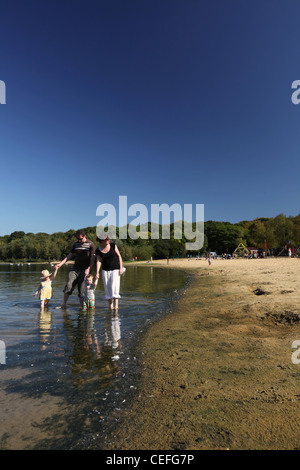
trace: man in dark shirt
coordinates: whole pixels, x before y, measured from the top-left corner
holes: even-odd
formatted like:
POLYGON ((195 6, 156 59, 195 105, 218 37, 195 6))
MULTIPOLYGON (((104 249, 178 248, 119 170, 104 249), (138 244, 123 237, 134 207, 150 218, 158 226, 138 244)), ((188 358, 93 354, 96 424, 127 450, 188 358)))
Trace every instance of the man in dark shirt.
POLYGON ((89 240, 83 230, 78 230, 76 233, 77 242, 74 243, 71 251, 60 263, 55 266, 55 270, 59 269, 63 265, 69 260, 74 259, 74 264, 69 273, 68 281, 63 291, 64 293, 64 299, 61 308, 66 308, 66 304, 76 285, 78 286, 78 295, 80 299, 80 306, 83 307, 84 287, 84 282, 85 278, 90 272, 95 260, 95 247, 93 242, 89 240))

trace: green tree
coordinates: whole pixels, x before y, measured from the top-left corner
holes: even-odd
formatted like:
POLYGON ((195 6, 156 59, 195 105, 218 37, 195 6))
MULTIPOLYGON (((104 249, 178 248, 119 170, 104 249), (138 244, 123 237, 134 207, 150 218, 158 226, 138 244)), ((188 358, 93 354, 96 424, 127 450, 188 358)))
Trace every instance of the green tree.
POLYGON ((250 225, 250 226, 248 230, 248 245, 260 248, 262 248, 267 237, 267 232, 265 224, 261 221, 257 219, 250 225))

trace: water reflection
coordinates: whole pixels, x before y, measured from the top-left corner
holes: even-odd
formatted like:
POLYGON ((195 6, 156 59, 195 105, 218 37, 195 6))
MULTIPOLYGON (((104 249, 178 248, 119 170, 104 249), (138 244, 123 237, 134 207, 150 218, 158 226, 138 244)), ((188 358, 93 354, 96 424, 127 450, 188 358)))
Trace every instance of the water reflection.
POLYGON ((63 323, 65 335, 67 341, 66 354, 70 366, 72 371, 72 382, 75 387, 81 387, 87 383, 96 381, 101 389, 108 388, 111 384, 111 379, 119 373, 120 369, 118 363, 120 357, 121 347, 121 337, 120 320, 118 314, 109 311, 105 313, 102 330, 99 328, 99 324, 95 322, 95 311, 78 314, 76 318, 71 314, 64 310, 63 319, 63 323))
MULTIPOLYGON (((119 310, 111 312, 107 307, 101 282, 98 287, 96 309, 92 311, 82 312, 78 309, 78 296, 71 297, 67 310, 56 309, 61 303, 62 293, 69 268, 60 270, 55 280, 53 299, 48 309, 39 313, 39 303, 31 296, 43 265, 23 266, 0 266, 0 339, 5 341, 7 348, 7 363, 4 370, 5 378, 2 382, 4 395, 13 397, 17 392, 19 404, 29 399, 36 403, 36 421, 44 414, 45 406, 49 411, 49 417, 39 424, 41 431, 53 431, 55 436, 57 425, 57 415, 51 415, 51 407, 59 398, 62 404, 59 413, 65 428, 62 439, 50 441, 40 436, 40 443, 34 446, 45 448, 69 448, 79 441, 84 428, 91 432, 99 432, 99 416, 104 417, 101 426, 108 425, 109 420, 114 420, 127 395, 131 396, 138 372, 132 349, 141 331, 149 321, 153 321, 163 313, 166 300, 183 285, 186 279, 184 273, 173 270, 146 268, 128 267, 123 280, 119 310), (21 370, 26 376, 26 380, 21 380, 21 370)), ((14 414, 12 410, 12 423, 10 429, 9 418, 6 422, 6 435, 27 435, 29 440, 32 430, 32 423, 28 421, 27 426, 20 422, 20 429, 17 429, 13 420, 14 414)), ((6 405, 4 398, 3 409, 6 405)))
POLYGON ((84 346, 86 350, 90 350, 93 355, 94 355, 96 359, 99 359, 101 356, 100 344, 98 338, 97 333, 95 329, 95 317, 94 312, 93 312, 83 315, 86 319, 86 325, 84 326, 85 334, 85 346, 84 346))
POLYGON ((52 320, 52 313, 46 309, 47 310, 41 311, 39 313, 38 321, 39 325, 40 339, 41 343, 41 350, 46 350, 47 348, 47 344, 46 344, 50 339, 50 335, 52 320))
POLYGON ((112 312, 114 313, 107 314, 105 318, 104 327, 104 339, 103 344, 107 347, 112 349, 114 353, 113 360, 117 360, 119 357, 117 353, 119 353, 122 347, 121 340, 121 336, 120 321, 118 312, 112 312))

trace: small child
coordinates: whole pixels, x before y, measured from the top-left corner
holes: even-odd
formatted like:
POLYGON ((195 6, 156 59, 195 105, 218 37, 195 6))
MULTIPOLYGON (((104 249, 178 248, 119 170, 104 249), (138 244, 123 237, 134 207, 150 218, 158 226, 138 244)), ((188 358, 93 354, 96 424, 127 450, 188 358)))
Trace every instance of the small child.
POLYGON ((45 307, 47 307, 50 299, 51 299, 52 295, 52 281, 55 277, 57 272, 56 270, 52 275, 52 273, 50 274, 48 270, 44 270, 41 272, 42 276, 41 279, 40 277, 41 282, 38 289, 35 293, 34 296, 40 295, 39 296, 39 298, 41 302, 41 312, 43 312, 45 307))
POLYGON ((83 302, 83 310, 92 309, 96 308, 95 307, 95 290, 97 286, 98 282, 97 278, 93 283, 93 279, 94 279, 92 274, 90 274, 86 276, 85 283, 85 290, 83 302))

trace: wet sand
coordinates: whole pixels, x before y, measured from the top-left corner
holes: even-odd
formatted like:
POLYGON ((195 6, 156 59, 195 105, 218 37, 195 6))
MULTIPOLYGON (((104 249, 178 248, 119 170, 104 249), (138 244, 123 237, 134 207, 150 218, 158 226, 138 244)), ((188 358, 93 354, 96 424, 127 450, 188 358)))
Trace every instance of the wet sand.
POLYGON ((177 269, 184 269, 192 273, 193 280, 175 305, 173 312, 150 327, 139 346, 142 375, 139 391, 133 402, 124 413, 116 428, 106 441, 105 449, 134 450, 155 450, 282 449, 299 449, 300 421, 300 364, 292 363, 292 343, 300 338, 299 273, 300 269, 300 259, 274 258, 251 260, 214 260, 210 268, 206 260, 182 260, 155 262, 151 264, 177 269))

